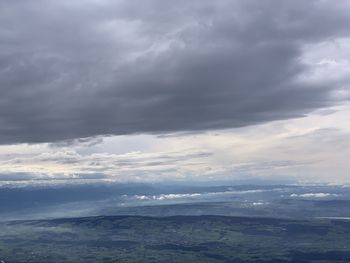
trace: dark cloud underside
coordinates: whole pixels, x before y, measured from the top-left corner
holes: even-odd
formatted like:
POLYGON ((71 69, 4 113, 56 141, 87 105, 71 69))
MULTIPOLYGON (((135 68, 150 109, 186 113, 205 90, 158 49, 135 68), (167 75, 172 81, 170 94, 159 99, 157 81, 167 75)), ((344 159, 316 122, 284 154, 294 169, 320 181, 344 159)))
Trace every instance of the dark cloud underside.
POLYGON ((178 1, 148 0, 139 2, 129 1, 58 1, 48 0, 30 1, 12 0, 0 2, 0 144, 49 142, 107 134, 155 133, 239 127, 275 120, 301 116, 313 110, 337 103, 332 95, 338 86, 322 84, 314 85, 297 79, 309 69, 299 61, 304 45, 340 38, 349 37, 349 1, 283 0, 198 1, 194 0, 178 1))

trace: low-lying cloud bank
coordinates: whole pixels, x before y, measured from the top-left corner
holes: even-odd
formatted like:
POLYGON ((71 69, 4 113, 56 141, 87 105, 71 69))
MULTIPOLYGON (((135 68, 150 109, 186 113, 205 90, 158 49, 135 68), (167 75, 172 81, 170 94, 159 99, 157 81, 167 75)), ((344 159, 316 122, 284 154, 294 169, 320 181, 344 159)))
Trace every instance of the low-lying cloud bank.
POLYGON ((176 151, 166 151, 144 152, 138 151, 119 154, 105 152, 101 153, 94 152, 90 153, 83 153, 73 148, 54 148, 47 147, 35 153, 25 154, 18 153, 0 155, 0 185, 51 184, 68 182, 75 183, 89 183, 98 181, 113 182, 131 182, 208 181, 226 181, 230 180, 258 182, 264 181, 285 182, 296 182, 297 178, 288 177, 272 178, 274 174, 311 165, 313 162, 282 160, 267 161, 261 160, 253 160, 249 162, 237 162, 229 160, 224 163, 219 161, 216 153, 206 149, 193 148, 176 151))
POLYGON ((332 197, 336 197, 340 196, 338 194, 326 193, 306 193, 302 194, 291 194, 290 197, 305 198, 323 198, 332 197))
MULTIPOLYGON (((34 155, 24 155, 18 154, 14 156, 0 156, 0 184, 21 182, 26 183, 65 181, 87 181, 91 180, 122 181, 159 181, 164 175, 164 179, 177 178, 186 178, 189 176, 201 173, 205 174, 207 169, 204 163, 212 154, 201 150, 191 150, 179 152, 158 152, 154 153, 132 152, 124 154, 97 153, 87 154, 84 155, 72 150, 68 151, 56 151, 41 153, 34 155)), ((214 171, 207 171, 208 174, 214 171)))

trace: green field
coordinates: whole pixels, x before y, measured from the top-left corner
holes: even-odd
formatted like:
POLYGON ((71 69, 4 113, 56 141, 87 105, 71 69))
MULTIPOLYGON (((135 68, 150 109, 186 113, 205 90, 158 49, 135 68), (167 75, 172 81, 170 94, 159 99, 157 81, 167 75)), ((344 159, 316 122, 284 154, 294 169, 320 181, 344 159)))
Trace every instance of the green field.
POLYGON ((182 216, 159 218, 121 216, 117 217, 97 217, 35 221, 21 221, 4 223, 0 224, 0 259, 7 263, 16 262, 167 262, 274 262, 293 262, 297 263, 310 262, 350 262, 350 221, 334 220, 314 220, 310 221, 257 218, 227 217, 217 216, 202 216, 198 217, 182 216))

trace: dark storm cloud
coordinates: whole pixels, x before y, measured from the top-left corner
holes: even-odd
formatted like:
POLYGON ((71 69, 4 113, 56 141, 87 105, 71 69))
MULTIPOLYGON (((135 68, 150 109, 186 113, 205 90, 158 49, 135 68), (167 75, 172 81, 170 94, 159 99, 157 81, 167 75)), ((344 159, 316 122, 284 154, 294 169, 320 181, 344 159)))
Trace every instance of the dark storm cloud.
POLYGON ((199 1, 195 0, 179 1, 148 0, 136 3, 132 1, 57 1, 49 0, 30 1, 12 0, 0 2, 0 144, 50 142, 110 134, 157 133, 238 127, 276 120, 302 116, 310 111, 337 103, 332 95, 338 86, 298 81, 299 74, 305 74, 309 68, 300 61, 304 45, 350 36, 349 1, 311 0, 283 0, 199 1))

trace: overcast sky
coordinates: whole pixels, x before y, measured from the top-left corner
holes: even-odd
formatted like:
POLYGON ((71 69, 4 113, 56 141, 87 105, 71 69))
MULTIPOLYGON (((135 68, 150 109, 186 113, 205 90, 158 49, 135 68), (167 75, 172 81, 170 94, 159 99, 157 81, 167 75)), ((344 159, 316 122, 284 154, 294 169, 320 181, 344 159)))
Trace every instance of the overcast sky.
POLYGON ((153 0, 136 1, 118 0, 1 0, 0 8, 0 184, 23 184, 85 181, 94 182, 103 181, 234 180, 251 179, 302 182, 350 183, 350 86, 350 1, 318 0, 183 0, 175 1, 153 0))

